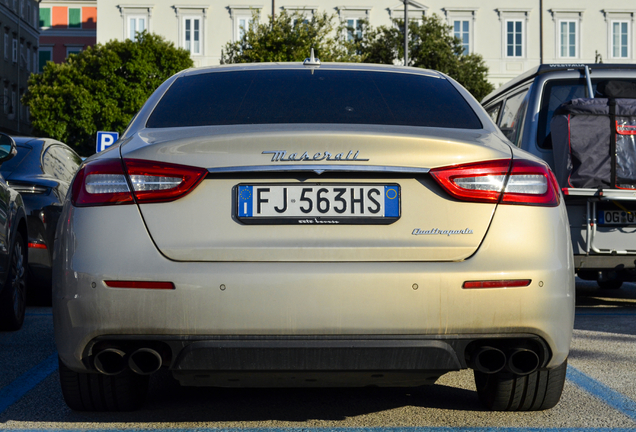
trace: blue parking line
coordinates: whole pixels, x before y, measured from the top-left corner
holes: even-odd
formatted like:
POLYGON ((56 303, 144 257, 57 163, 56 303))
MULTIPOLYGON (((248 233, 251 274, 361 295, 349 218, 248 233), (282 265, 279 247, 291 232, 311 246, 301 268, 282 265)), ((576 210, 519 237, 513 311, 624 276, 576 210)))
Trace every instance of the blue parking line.
MULTIPOLYGON (((635 428, 530 428, 508 427, 393 427, 351 428, 342 427, 338 428, 194 428, 190 429, 166 428, 158 428, 146 429, 142 428, 118 429, 83 429, 82 432, 129 432, 133 430, 137 432, 155 432, 159 431, 172 432, 636 432, 635 428)), ((12 432, 68 432, 70 429, 2 429, 3 431, 12 432)))
POLYGON ((566 378, 570 381, 593 396, 599 399, 606 404, 622 413, 624 415, 635 421, 636 421, 636 402, 596 380, 581 372, 572 366, 568 366, 566 378))
POLYGON ((34 367, 29 370, 5 387, 0 388, 0 416, 12 405, 19 400, 29 391, 35 387, 58 368, 58 356, 56 352, 34 367))

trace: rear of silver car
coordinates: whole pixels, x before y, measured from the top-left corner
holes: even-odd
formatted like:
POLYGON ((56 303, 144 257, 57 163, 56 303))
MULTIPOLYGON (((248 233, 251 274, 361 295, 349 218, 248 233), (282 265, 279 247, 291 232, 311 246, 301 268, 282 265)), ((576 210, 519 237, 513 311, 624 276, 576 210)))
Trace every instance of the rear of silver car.
MULTIPOLYGON (((119 146, 86 162, 76 178, 58 230, 55 255, 54 290, 55 328, 63 378, 86 375, 97 381, 134 376, 135 383, 164 366, 185 386, 414 386, 433 383, 442 373, 474 367, 481 399, 493 409, 546 409, 557 403, 561 389, 548 389, 549 375, 561 387, 573 324, 573 265, 565 210, 549 168, 507 145, 474 100, 444 76, 430 72, 332 66, 313 72, 296 65, 286 69, 329 80, 337 73, 413 74, 417 79, 442 80, 474 113, 460 122, 464 127, 443 127, 338 123, 275 123, 157 127, 153 120, 165 91, 188 71, 166 83, 138 115, 119 146), (502 406, 492 400, 493 389, 504 379, 521 380, 527 396, 502 406), (543 387, 530 389, 529 377, 543 376, 543 387)), ((67 386, 64 397, 74 409, 123 409, 117 406, 74 403, 67 386)), ((221 68, 205 73, 244 73, 243 69, 221 68)), ((352 103, 342 107, 347 113, 365 108, 352 103)), ((260 67, 275 74, 276 66, 260 67)))

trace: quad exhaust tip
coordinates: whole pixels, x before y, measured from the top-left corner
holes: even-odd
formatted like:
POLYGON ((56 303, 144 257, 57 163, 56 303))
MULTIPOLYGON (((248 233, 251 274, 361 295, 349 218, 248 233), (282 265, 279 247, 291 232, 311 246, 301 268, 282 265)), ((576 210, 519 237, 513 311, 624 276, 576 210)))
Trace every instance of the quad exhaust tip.
POLYGON ((480 372, 488 374, 493 374, 503 370, 518 375, 527 375, 537 370, 540 365, 540 358, 538 353, 531 349, 517 347, 513 347, 506 351, 490 346, 484 345, 474 350, 469 359, 468 363, 470 367, 480 372))

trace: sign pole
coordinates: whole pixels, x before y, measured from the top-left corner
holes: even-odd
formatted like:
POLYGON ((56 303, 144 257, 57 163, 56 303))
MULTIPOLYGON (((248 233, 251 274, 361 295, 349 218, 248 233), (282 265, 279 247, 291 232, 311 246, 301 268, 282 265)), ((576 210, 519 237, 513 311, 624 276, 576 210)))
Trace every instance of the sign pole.
POLYGON ((408 66, 408 0, 404 0, 404 66, 408 66))

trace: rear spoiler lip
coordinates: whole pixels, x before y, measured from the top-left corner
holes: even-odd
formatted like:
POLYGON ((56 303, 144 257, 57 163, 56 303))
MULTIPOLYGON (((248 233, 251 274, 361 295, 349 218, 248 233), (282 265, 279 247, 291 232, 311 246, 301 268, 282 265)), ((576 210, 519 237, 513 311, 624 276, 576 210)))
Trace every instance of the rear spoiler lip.
POLYGON ((239 166, 229 167, 209 168, 208 173, 213 174, 244 173, 265 172, 314 172, 319 175, 325 172, 364 172, 417 174, 425 174, 429 173, 430 169, 426 168, 395 166, 352 165, 275 165, 261 165, 257 166, 239 166))

